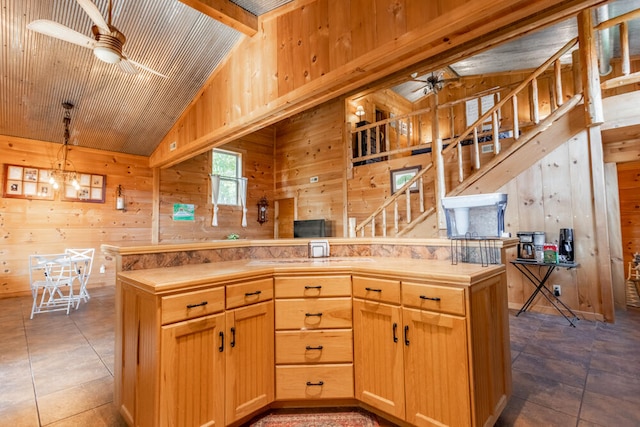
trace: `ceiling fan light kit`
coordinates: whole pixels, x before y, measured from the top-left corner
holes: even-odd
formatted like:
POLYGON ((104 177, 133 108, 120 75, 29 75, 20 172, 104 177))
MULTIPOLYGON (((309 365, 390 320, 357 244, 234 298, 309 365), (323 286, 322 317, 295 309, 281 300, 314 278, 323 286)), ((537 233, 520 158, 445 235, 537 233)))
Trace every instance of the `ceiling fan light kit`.
POLYGON ((96 44, 93 50, 93 52, 96 57, 104 62, 112 64, 118 63, 122 58, 122 48, 126 40, 125 36, 118 30, 114 27, 110 26, 111 33, 107 34, 101 33, 98 27, 94 25, 92 31, 96 40, 96 44))
POLYGON ((135 74, 139 73, 139 68, 162 77, 166 76, 150 68, 131 59, 123 51, 123 47, 126 41, 126 36, 111 24, 111 14, 112 4, 110 0, 108 6, 108 21, 104 19, 96 5, 89 0, 76 0, 81 7, 94 23, 91 29, 93 38, 87 36, 57 22, 41 19, 30 22, 26 27, 33 31, 84 47, 92 49, 95 57, 106 63, 113 64, 119 63, 121 70, 126 73, 135 74))

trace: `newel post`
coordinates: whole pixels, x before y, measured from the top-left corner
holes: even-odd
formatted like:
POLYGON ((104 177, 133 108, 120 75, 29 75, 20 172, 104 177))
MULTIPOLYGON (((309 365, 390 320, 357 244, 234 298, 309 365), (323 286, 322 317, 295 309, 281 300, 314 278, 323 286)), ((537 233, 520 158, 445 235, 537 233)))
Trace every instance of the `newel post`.
POLYGON ((600 125, 604 122, 604 116, 600 83, 597 51, 594 34, 592 10, 581 11, 578 17, 578 31, 581 69, 585 114, 585 119, 589 146, 593 201, 593 221, 600 226, 595 227, 595 239, 598 279, 600 292, 599 299, 602 306, 601 310, 606 321, 614 321, 613 281, 610 255, 610 244, 608 223, 607 190, 605 177, 604 158, 600 125))

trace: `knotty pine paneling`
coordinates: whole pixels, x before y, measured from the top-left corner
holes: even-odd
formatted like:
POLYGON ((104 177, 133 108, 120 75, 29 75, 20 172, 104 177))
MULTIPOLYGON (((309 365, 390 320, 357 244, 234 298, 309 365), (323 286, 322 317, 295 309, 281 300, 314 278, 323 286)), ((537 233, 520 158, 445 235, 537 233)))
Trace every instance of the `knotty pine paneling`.
POLYGON ((525 18, 538 14, 539 18, 551 22, 574 13, 567 11, 581 5, 585 7, 594 4, 597 0, 583 0, 569 4, 560 0, 534 0, 527 2, 512 0, 490 3, 479 0, 439 0, 428 2, 428 8, 423 0, 343 0, 319 0, 310 2, 298 2, 262 19, 258 33, 252 37, 245 37, 217 70, 151 156, 151 167, 167 167, 261 128, 346 94, 393 73, 467 43, 469 54, 473 43, 489 46, 490 34, 499 34, 496 30, 508 27, 526 26, 521 32, 531 31, 532 26, 525 18), (168 150, 173 141, 178 145, 174 151, 168 150), (543 15, 539 14, 542 8, 548 12, 543 15))
MULTIPOLYGON (((603 312, 600 299, 600 285, 598 281, 596 255, 598 250, 594 240, 596 225, 593 220, 593 212, 588 142, 586 132, 582 132, 565 143, 531 166, 497 191, 508 193, 508 202, 505 217, 505 228, 515 236, 518 231, 544 231, 547 242, 557 242, 560 228, 573 228, 575 236, 574 248, 576 260, 581 265, 573 270, 557 269, 549 279, 549 284, 560 284, 562 288, 562 300, 571 308, 585 313, 597 315, 603 312)), ((509 302, 512 308, 520 307, 533 291, 533 286, 521 277, 519 272, 512 269, 509 272, 509 302)), ((548 312, 554 314, 554 310, 543 297, 534 302, 534 309, 548 312)))
POLYGON ((344 119, 344 102, 340 99, 319 106, 313 109, 282 121, 276 127, 275 174, 276 198, 296 198, 297 219, 324 219, 330 222, 333 236, 343 237, 343 218, 346 196, 343 188, 346 177, 345 171, 346 163, 343 139, 344 119), (310 183, 311 177, 318 177, 318 183, 310 183))
POLYGON ((640 161, 619 163, 618 162, 617 169, 620 205, 620 219, 625 272, 627 271, 629 262, 632 261, 634 253, 640 253, 640 161))
POLYGON ((274 185, 273 162, 274 128, 266 128, 230 143, 221 148, 242 153, 243 162, 243 176, 248 177, 247 190, 247 227, 242 227, 242 208, 238 206, 218 205, 218 226, 212 226, 213 212, 210 181, 211 165, 211 150, 172 167, 160 170, 160 231, 159 242, 164 243, 172 243, 217 240, 225 239, 230 233, 235 233, 246 239, 266 239, 273 238, 273 191, 274 185), (195 204, 195 221, 173 221, 173 203, 195 204), (264 195, 270 203, 267 222, 261 225, 257 222, 257 203, 264 195))
MULTIPOLYGON (((0 198, 0 254, 2 273, 0 277, 0 298, 29 293, 28 256, 34 253, 51 253, 62 252, 66 248, 95 248, 96 252, 89 287, 115 285, 115 261, 104 256, 100 251, 100 244, 121 244, 151 241, 152 193, 152 173, 147 164, 149 160, 145 157, 122 154, 71 146, 68 157, 79 172, 93 172, 106 175, 106 186, 105 203, 64 202, 58 196, 52 201, 5 198, 0 198), (120 184, 124 188, 127 210, 123 212, 115 209, 116 187, 120 184), (101 264, 106 267, 105 275, 99 272, 101 264)), ((62 144, 0 136, 0 149, 3 163, 40 167, 51 167, 51 163, 62 144)), ((3 164, 0 168, 0 175, 4 174, 3 164)))

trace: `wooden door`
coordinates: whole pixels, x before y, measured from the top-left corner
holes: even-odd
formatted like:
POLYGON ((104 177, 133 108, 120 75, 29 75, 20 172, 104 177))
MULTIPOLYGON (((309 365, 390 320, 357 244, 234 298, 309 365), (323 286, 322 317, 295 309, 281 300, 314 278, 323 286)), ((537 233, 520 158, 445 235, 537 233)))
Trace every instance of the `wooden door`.
POLYGON ((274 301, 269 301, 236 309, 226 313, 228 343, 226 353, 226 423, 230 424, 269 404, 274 400, 275 388, 274 371, 275 367, 274 356, 274 301))
POLYGON ((405 412, 404 387, 403 352, 403 342, 401 338, 402 324, 400 307, 371 301, 354 299, 353 308, 355 391, 357 399, 383 411, 399 418, 404 418, 405 412))
POLYGON ((225 314, 221 313, 168 325, 162 327, 162 356, 160 382, 160 426, 224 426, 224 380, 225 376, 224 363, 224 352, 226 344, 223 339, 225 314))
POLYGON ((294 236, 293 225, 296 218, 295 211, 295 198, 287 198, 285 199, 280 199, 275 201, 275 223, 274 238, 293 238, 294 236))
POLYGON ((457 426, 462 427, 471 426, 470 389, 466 326, 464 318, 427 311, 403 308, 402 314, 404 325, 402 338, 404 345, 405 363, 406 421, 417 426, 457 426))

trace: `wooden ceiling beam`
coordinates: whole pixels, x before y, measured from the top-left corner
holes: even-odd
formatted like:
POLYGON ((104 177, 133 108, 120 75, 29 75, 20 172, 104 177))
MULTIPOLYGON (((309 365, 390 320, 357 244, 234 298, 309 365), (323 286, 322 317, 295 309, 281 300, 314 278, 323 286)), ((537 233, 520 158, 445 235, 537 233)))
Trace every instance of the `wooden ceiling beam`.
POLYGON ((257 33, 258 27, 258 18, 254 15, 228 0, 180 0, 181 2, 194 9, 250 37, 257 33))

